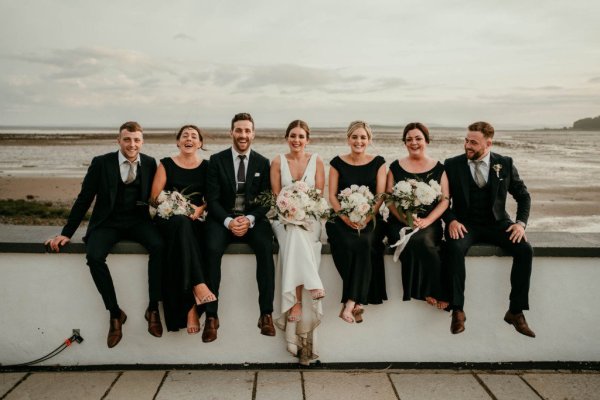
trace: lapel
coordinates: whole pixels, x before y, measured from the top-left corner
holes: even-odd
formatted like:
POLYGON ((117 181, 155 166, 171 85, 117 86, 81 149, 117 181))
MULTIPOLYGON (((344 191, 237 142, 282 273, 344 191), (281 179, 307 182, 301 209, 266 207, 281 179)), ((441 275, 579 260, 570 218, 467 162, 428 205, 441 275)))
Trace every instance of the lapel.
POLYGON ((258 162, 257 153, 256 153, 252 150, 251 149, 248 165, 247 167, 246 180, 245 190, 246 194, 248 193, 255 174, 258 168, 258 162))
POLYGON ((233 193, 235 194, 237 190, 237 181, 235 176, 235 172, 234 168, 232 151, 230 147, 224 152, 222 160, 223 168, 225 172, 226 176, 226 180, 227 180, 230 186, 233 193))
POLYGON ((109 158, 109 162, 107 166, 107 179, 110 201, 111 209, 114 205, 116 200, 116 196, 120 177, 120 168, 118 158, 118 150, 109 158))
POLYGON ((470 202, 469 189, 470 185, 470 181, 472 177, 470 169, 466 155, 463 155, 458 165, 459 171, 459 187, 461 188, 463 196, 467 205, 467 207, 470 202))
POLYGON ((151 165, 149 165, 149 160, 143 158, 141 153, 140 156, 140 160, 141 164, 138 168, 138 173, 140 173, 141 191, 140 189, 141 201, 148 201, 146 194, 149 193, 148 186, 149 180, 145 178, 150 174, 149 170, 150 170, 151 165))
POLYGON ((502 177, 502 171, 499 172, 500 177, 498 177, 496 171, 493 170, 493 166, 497 164, 502 165, 501 160, 495 153, 490 152, 490 165, 488 179, 489 184, 490 182, 491 188, 492 198, 496 199, 498 192, 500 180, 502 177))

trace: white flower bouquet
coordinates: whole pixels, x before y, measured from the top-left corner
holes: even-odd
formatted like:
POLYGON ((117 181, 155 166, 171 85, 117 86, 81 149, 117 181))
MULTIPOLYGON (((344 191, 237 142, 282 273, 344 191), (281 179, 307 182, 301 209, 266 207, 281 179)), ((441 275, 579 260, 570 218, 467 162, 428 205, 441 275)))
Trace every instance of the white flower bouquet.
POLYGON ((375 196, 370 191, 368 187, 363 185, 351 185, 351 186, 342 190, 337 197, 340 202, 341 208, 337 213, 337 215, 347 215, 351 222, 360 225, 364 225, 368 217, 374 214, 374 206, 377 200, 375 196))
POLYGON ((409 227, 413 228, 413 221, 414 215, 421 211, 425 211, 425 206, 431 205, 433 202, 442 198, 442 192, 440 184, 433 179, 428 182, 429 183, 415 179, 408 179, 397 182, 394 186, 391 194, 387 194, 387 203, 394 203, 396 208, 400 209, 405 213, 409 227))
MULTIPOLYGON (((189 198, 191 195, 186 195, 181 192, 175 191, 162 191, 156 199, 155 214, 164 219, 168 219, 175 215, 184 215, 188 216, 194 213, 195 210, 189 198)), ((204 218, 198 218, 201 220, 204 218)))
POLYGON ((330 208, 326 201, 321 195, 321 190, 311 187, 303 181, 297 181, 281 189, 276 199, 274 204, 278 220, 285 224, 290 224, 300 226, 305 229, 309 229, 313 221, 318 219, 327 217, 330 212, 330 208))

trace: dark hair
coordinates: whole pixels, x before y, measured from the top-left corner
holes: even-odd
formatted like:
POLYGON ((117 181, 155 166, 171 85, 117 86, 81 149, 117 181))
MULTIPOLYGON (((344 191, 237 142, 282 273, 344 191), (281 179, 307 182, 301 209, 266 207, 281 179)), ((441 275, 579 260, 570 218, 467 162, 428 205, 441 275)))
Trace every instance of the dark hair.
POLYGON ((426 143, 430 143, 430 138, 428 128, 423 124, 419 122, 413 122, 408 124, 407 124, 404 129, 403 134, 402 141, 406 143, 406 137, 408 132, 415 129, 421 131, 425 139, 426 143))
POLYGON ((310 129, 308 125, 305 121, 301 120, 293 120, 288 126, 286 130, 285 137, 286 138, 288 138, 291 130, 297 127, 299 127, 305 131, 307 136, 308 140, 310 136, 310 129))
POLYGON ((181 127, 176 135, 176 140, 179 140, 184 130, 188 129, 189 128, 195 130, 198 134, 200 140, 202 144, 200 148, 204 150, 203 146, 204 142, 203 137, 201 131, 197 126, 192 124, 188 124, 181 127))
POLYGON ((143 130, 140 124, 134 121, 129 121, 122 124, 119 129, 119 133, 120 135, 121 131, 126 130, 129 132, 135 132, 140 131, 138 132, 143 132, 143 130))
POLYGON ((494 129, 491 124, 488 123, 483 121, 473 123, 467 127, 469 131, 477 132, 481 132, 486 139, 492 139, 494 135, 494 129))
POLYGON ((247 120, 251 122, 252 124, 252 128, 254 131, 254 122, 252 116, 248 113, 237 113, 233 118, 231 122, 231 129, 232 131, 234 127, 234 123, 238 121, 247 120))

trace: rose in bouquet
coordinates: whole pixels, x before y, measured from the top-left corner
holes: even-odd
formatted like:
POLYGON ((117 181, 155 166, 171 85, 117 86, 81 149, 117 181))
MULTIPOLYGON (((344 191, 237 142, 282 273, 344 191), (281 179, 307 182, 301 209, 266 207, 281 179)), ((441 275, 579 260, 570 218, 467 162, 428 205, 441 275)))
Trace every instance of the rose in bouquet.
POLYGON ((365 225, 367 218, 374 214, 374 206, 377 200, 376 196, 372 194, 367 186, 350 185, 351 186, 342 190, 337 197, 340 202, 341 208, 336 214, 339 215, 347 215, 351 222, 361 226, 365 225))
POLYGON ((274 212, 269 215, 275 217, 282 223, 296 225, 308 230, 314 220, 327 217, 330 213, 330 209, 326 201, 321 195, 321 191, 308 185, 303 181, 296 181, 282 189, 276 198, 272 192, 261 194, 257 199, 260 204, 272 207, 274 212))
POLYGON ((391 194, 387 195, 387 203, 393 203, 398 209, 403 211, 406 216, 408 224, 412 229, 414 227, 413 220, 415 215, 419 212, 424 211, 426 206, 431 205, 433 202, 442 198, 442 192, 440 184, 433 179, 428 182, 429 183, 415 179, 408 179, 397 182, 394 186, 391 194))
MULTIPOLYGON (((193 194, 186 194, 185 193, 174 190, 172 191, 162 191, 156 199, 154 206, 155 210, 155 214, 164 219, 168 219, 175 215, 184 215, 188 216, 194 213, 195 209, 191 203, 190 198, 193 194)), ((203 216, 198 219, 203 220, 203 216)))

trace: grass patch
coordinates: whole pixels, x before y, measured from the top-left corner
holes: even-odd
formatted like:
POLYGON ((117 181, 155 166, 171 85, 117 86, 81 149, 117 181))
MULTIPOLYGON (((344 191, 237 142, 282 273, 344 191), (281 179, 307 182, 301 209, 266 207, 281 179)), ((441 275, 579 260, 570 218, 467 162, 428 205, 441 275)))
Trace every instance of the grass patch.
MULTIPOLYGON (((55 203, 47 201, 2 199, 0 201, 0 223, 8 224, 29 225, 55 225, 60 226, 65 224, 70 212, 70 206, 60 203, 55 203)), ((89 220, 89 213, 85 216, 84 220, 89 220)))

